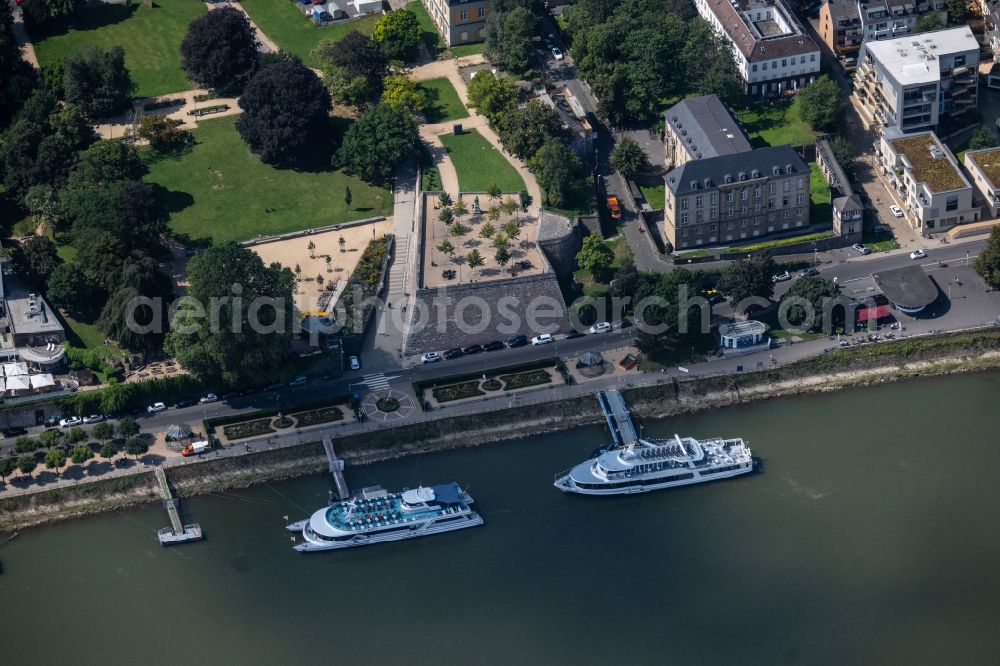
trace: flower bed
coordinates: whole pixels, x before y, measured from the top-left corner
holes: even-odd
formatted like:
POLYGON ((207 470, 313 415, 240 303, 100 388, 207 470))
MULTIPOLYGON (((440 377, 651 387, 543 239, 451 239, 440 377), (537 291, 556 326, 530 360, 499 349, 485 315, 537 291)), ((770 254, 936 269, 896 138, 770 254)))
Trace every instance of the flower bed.
POLYGON ((550 383, 552 380, 550 374, 544 369, 530 371, 511 375, 505 375, 498 378, 504 382, 505 390, 511 390, 550 383))
POLYGON ((392 235, 386 235, 381 238, 370 241, 352 273, 347 286, 343 291, 336 307, 338 317, 343 323, 343 330, 361 334, 374 311, 373 297, 377 296, 386 266, 392 241, 392 235), (357 295, 361 297, 361 302, 354 302, 357 295), (360 294, 355 293, 356 287, 360 287, 360 294))
POLYGON ((487 395, 479 387, 480 382, 478 380, 431 389, 435 399, 440 403, 473 397, 487 395))
POLYGON ((395 398, 391 397, 384 397, 376 400, 376 408, 383 413, 389 413, 397 411, 399 409, 400 405, 399 401, 395 398))
POLYGON ((342 410, 336 406, 332 406, 299 413, 292 415, 296 423, 296 427, 300 428, 342 420, 344 417, 342 410))
POLYGON ((503 388, 503 384, 496 379, 489 379, 482 384, 482 388, 487 391, 497 391, 503 388))
POLYGON ((239 439, 243 439, 276 432, 271 426, 271 419, 267 418, 233 424, 223 427, 224 436, 230 441, 239 439))

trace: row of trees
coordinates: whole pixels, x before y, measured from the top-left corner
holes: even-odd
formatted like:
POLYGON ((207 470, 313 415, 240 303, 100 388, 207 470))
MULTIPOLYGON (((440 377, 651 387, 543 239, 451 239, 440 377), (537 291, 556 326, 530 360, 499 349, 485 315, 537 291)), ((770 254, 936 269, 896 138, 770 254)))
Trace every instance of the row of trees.
POLYGON ((690 94, 717 94, 732 105, 743 99, 743 88, 729 45, 717 36, 709 25, 695 14, 693 4, 685 0, 625 0, 615 3, 598 0, 580 0, 566 9, 566 15, 575 63, 579 72, 590 84, 599 101, 601 114, 617 125, 654 118, 662 107, 663 100, 690 94))
POLYGON ((556 112, 535 100, 531 100, 522 108, 518 108, 516 87, 509 77, 482 70, 473 77, 468 86, 468 103, 487 117, 507 151, 526 162, 538 181, 547 204, 557 207, 568 206, 584 189, 584 166, 578 154, 567 146, 561 120, 556 112))
MULTIPOLYGON (((518 210, 518 204, 512 199, 508 198, 501 203, 493 206, 486 211, 487 222, 480 227, 478 237, 490 242, 495 253, 493 258, 502 269, 512 259, 511 244, 520 236, 521 228, 517 220, 509 220, 498 229, 496 225, 502 214, 512 215, 518 210)), ((461 198, 453 202, 448 193, 441 193, 440 198, 441 208, 438 219, 447 226, 449 233, 458 243, 471 229, 464 225, 460 218, 468 212, 468 208, 461 198)), ((485 264, 485 259, 475 246, 464 258, 467 264, 474 270, 485 264)), ((445 238, 436 247, 440 252, 454 258, 457 248, 450 238, 445 238)), ((490 201, 499 200, 503 191, 493 182, 487 190, 490 201)))

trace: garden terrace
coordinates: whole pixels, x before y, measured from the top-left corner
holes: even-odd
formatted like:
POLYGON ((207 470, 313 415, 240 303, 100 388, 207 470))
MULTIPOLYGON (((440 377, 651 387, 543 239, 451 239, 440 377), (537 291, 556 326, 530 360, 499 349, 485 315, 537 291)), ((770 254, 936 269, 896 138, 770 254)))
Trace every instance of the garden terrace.
POLYGON ((888 142, 896 154, 906 158, 911 166, 914 180, 918 183, 926 183, 932 192, 938 193, 960 189, 969 186, 950 158, 949 154, 931 134, 927 133, 915 136, 895 139, 888 142), (937 148, 943 154, 936 158, 931 154, 931 148, 937 148))
POLYGON ((966 159, 974 162, 990 181, 990 185, 994 188, 1000 187, 1000 147, 987 150, 977 151, 972 154, 967 154, 966 159))

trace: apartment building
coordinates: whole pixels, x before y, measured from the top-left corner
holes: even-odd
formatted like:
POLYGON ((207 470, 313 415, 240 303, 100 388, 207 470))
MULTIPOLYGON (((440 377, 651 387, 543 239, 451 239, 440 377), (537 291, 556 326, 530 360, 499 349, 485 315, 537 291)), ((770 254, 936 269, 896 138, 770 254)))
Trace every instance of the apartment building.
POLYGON ((944 0, 826 0, 819 10, 819 34, 828 47, 838 55, 850 56, 857 53, 863 43, 904 36, 913 32, 920 17, 931 12, 939 12, 941 19, 941 26, 945 25, 947 20, 946 6, 944 0))
POLYGON ((779 146, 703 159, 689 160, 665 175, 664 236, 676 250, 681 250, 766 236, 807 226, 809 222, 810 184, 810 169, 791 146, 779 146))
POLYGON ((972 177, 973 184, 985 201, 989 211, 989 217, 993 218, 1000 217, 1000 148, 990 148, 974 151, 967 151, 964 156, 964 165, 972 177))
POLYGON ((981 210, 973 201, 973 188, 963 174, 950 150, 930 131, 904 135, 897 127, 886 128, 880 140, 880 148, 876 152, 879 171, 896 191, 903 203, 904 215, 913 227, 925 233, 935 233, 947 230, 958 224, 979 221, 981 210))
POLYGON ((719 98, 715 94, 685 99, 667 110, 664 115, 664 144, 666 156, 665 165, 667 170, 676 168, 691 160, 703 159, 752 151, 752 146, 734 117, 719 98))
POLYGON ((729 42, 747 94, 760 97, 778 94, 803 87, 814 81, 820 70, 821 59, 818 45, 810 38, 782 0, 694 0, 697 11, 721 37, 729 42))
POLYGON ((867 114, 881 127, 896 127, 905 132, 917 132, 935 129, 943 116, 954 115, 976 108, 978 100, 978 72, 980 45, 967 25, 894 39, 864 43, 855 80, 855 92, 867 114))
POLYGON ((983 15, 985 32, 988 42, 993 54, 993 67, 987 75, 987 87, 1000 90, 1000 0, 981 0, 980 7, 983 15))
POLYGON ((445 42, 449 47, 478 42, 484 40, 486 16, 492 11, 491 0, 422 0, 428 13, 445 42))

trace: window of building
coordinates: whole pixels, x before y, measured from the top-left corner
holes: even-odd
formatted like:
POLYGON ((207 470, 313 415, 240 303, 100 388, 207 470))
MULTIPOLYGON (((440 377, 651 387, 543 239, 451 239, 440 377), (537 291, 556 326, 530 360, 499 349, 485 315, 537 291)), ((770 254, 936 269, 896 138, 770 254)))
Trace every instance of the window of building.
POLYGON ((815 54, 811 54, 810 57, 810 62, 815 62, 815 54))
POLYGON ((797 194, 797 199, 796 201, 797 205, 801 206, 803 204, 804 196, 801 192, 797 194))
POLYGON ((958 206, 958 199, 957 195, 952 197, 948 197, 946 201, 946 211, 953 211, 957 210, 958 206))
POLYGON ((727 198, 727 202, 731 204, 734 200, 734 192, 732 191, 728 191, 726 196, 727 198))
MULTIPOLYGON (((756 72, 758 69, 758 68, 757 64, 752 64, 751 69, 752 72, 756 72)), ((753 90, 753 92, 756 92, 756 90, 753 90)))
POLYGON ((717 193, 711 193, 709 198, 710 204, 714 205, 718 203, 717 193))
POLYGON ((688 214, 686 213, 682 213, 680 217, 681 224, 684 225, 688 223, 688 214))
POLYGON ((688 232, 689 230, 685 228, 685 229, 682 230, 682 237, 686 237, 688 236, 688 232))
POLYGON ((680 200, 680 206, 681 210, 687 210, 688 208, 688 199, 685 198, 680 200))
POLYGON ((463 9, 461 10, 460 11, 460 20, 463 21, 467 20, 467 10, 463 9))
POLYGON ((768 63, 767 62, 763 62, 765 63, 762 63, 762 71, 767 71, 768 67, 768 63))
POLYGON ((732 206, 727 206, 726 209, 726 215, 731 217, 734 213, 734 207, 732 206))
POLYGON ((768 212, 767 217, 768 222, 773 222, 775 218, 774 213, 769 213, 768 212))
POLYGON ((704 202, 704 198, 703 195, 697 195, 695 201, 695 206, 698 207, 702 207, 704 202))
POLYGON ((704 232, 704 227, 700 226, 696 228, 696 233, 700 235, 702 235, 704 232))
POLYGON ((715 232, 717 229, 717 225, 715 224, 711 224, 710 227, 710 232, 715 232))
POLYGON ((746 201, 748 198, 748 192, 746 189, 742 189, 744 190, 741 190, 741 195, 740 197, 741 201, 746 201))
POLYGON ((741 228, 746 228, 748 225, 748 221, 745 219, 741 221, 741 228))
POLYGON ((746 216, 748 211, 748 207, 746 206, 742 206, 741 209, 741 214, 742 216, 746 216))
POLYGON ((759 226, 761 222, 761 218, 759 217, 755 217, 754 216, 753 221, 754 226, 759 226))
POLYGON ((734 228, 734 224, 730 222, 726 225, 726 229, 728 230, 732 230, 734 228))
POLYGON ((783 197, 782 201, 782 205, 783 207, 787 207, 789 204, 789 200, 787 197, 783 197))
POLYGON ((785 211, 782 211, 782 219, 788 219, 789 215, 787 210, 783 210, 785 211))
POLYGON ((787 67, 787 59, 782 59, 781 64, 782 67, 787 67))
POLYGON ((486 15, 486 8, 481 6, 478 10, 478 17, 483 19, 486 15))
POLYGON ((754 197, 756 198, 760 198, 762 193, 762 191, 760 187, 759 186, 754 188, 754 197))
POLYGON ((769 182, 768 185, 768 193, 770 194, 774 194, 776 190, 776 184, 773 182, 769 182))
POLYGON ((697 212, 696 210, 696 216, 695 220, 699 223, 703 221, 703 217, 704 213, 702 210, 698 210, 697 212))
POLYGON ((786 193, 790 191, 791 187, 791 182, 790 180, 786 180, 784 181, 783 182, 783 192, 785 192, 786 193))
POLYGON ((716 207, 711 207, 709 210, 709 218, 712 219, 718 217, 718 208, 716 207))
POLYGON ((800 190, 804 189, 804 179, 803 177, 799 177, 797 183, 797 188, 800 190))
POLYGON ((754 212, 760 212, 761 210, 761 204, 759 203, 755 203, 754 208, 754 212))

